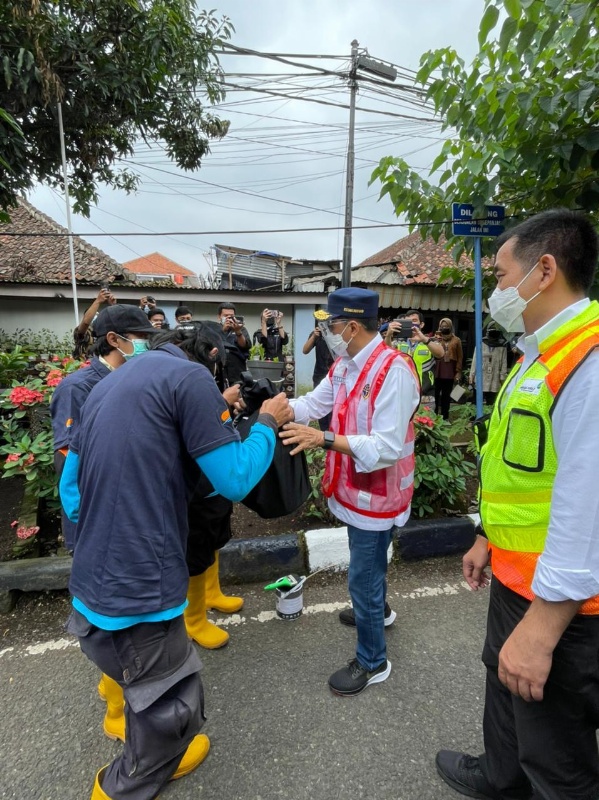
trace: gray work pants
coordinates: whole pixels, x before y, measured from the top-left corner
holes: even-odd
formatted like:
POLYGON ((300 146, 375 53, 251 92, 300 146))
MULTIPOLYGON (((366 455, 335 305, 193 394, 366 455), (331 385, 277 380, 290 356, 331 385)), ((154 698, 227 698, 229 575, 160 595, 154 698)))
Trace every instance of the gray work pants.
POLYGON ((123 687, 125 698, 126 738, 123 753, 104 769, 101 779, 102 790, 113 800, 153 800, 175 772, 189 744, 201 728, 205 719, 203 711, 203 688, 199 673, 201 662, 186 633, 183 615, 169 621, 139 624, 118 631, 106 631, 93 626, 79 612, 73 610, 66 629, 77 636, 84 654, 105 673, 123 687))

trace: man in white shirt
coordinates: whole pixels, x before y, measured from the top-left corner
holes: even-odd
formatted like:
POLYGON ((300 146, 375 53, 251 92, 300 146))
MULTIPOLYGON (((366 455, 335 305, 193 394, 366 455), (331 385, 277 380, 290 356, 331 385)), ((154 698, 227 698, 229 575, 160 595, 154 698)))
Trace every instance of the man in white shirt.
POLYGON ((348 527, 350 558, 348 582, 353 608, 340 613, 341 622, 357 628, 357 656, 329 678, 329 685, 334 694, 348 696, 356 695, 371 684, 387 680, 392 665, 387 658, 384 629, 394 621, 395 615, 386 602, 387 555, 395 526, 403 526, 409 517, 414 475, 414 433, 412 417, 419 404, 420 390, 418 378, 411 359, 388 347, 378 335, 378 294, 367 290, 347 288, 338 290, 329 296, 326 312, 316 312, 323 337, 337 359, 328 374, 313 391, 291 402, 296 421, 287 425, 280 435, 294 454, 310 448, 324 448, 327 452, 323 489, 332 513, 348 527), (311 420, 318 420, 332 412, 330 431, 323 431, 306 425, 311 420))
POLYGON ((439 751, 436 764, 440 776, 462 795, 481 798, 538 798, 545 800, 581 800, 599 797, 599 757, 596 734, 599 723, 599 493, 596 488, 599 471, 599 305, 587 298, 595 276, 598 254, 597 233, 589 220, 573 211, 559 210, 540 213, 500 237, 494 270, 498 287, 488 301, 492 317, 508 332, 525 330, 517 345, 525 355, 514 368, 496 401, 487 440, 481 452, 481 516, 484 530, 463 560, 463 575, 473 591, 488 585, 489 577, 485 570, 492 559, 493 574, 486 640, 482 656, 487 672, 483 727, 485 751, 479 758, 452 751, 439 751))

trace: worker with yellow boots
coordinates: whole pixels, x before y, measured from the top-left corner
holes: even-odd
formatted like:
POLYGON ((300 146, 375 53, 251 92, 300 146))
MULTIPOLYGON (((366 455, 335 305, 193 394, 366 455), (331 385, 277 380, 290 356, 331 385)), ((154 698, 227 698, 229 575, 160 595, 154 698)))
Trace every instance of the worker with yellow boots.
POLYGON ((219 549, 223 547, 231 537, 231 526, 232 502, 219 495, 206 496, 211 487, 205 487, 202 480, 202 485, 196 489, 188 508, 189 535, 187 545, 187 562, 189 573, 189 582, 187 596, 188 604, 184 614, 187 633, 197 644, 206 649, 217 649, 227 645, 229 638, 228 633, 208 619, 206 613, 208 609, 230 614, 238 612, 243 607, 243 598, 224 595, 221 590, 219 576, 219 549))
MULTIPOLYGON (((218 495, 238 502, 261 480, 273 458, 277 430, 293 416, 284 394, 265 401, 247 439, 243 443, 232 425, 229 410, 210 373, 202 363, 208 352, 217 361, 218 349, 200 328, 163 339, 159 333, 148 351, 100 381, 87 398, 78 430, 66 460, 60 486, 64 511, 77 526, 70 585, 73 608, 67 629, 78 637, 82 652, 112 681, 103 681, 108 704, 115 682, 125 695, 126 737, 122 753, 97 774, 90 800, 154 800, 168 781, 188 773, 201 763, 210 748, 208 738, 199 732, 204 720, 200 659, 187 634, 184 616, 189 575, 186 559, 188 525, 189 479, 194 460, 218 495), (151 463, 147 457, 147 441, 153 442, 151 463)), ((208 603, 218 606, 220 593, 212 575, 208 603)), ((118 732, 107 713, 106 728, 118 732)), ((207 575, 203 572, 205 605, 207 575)))

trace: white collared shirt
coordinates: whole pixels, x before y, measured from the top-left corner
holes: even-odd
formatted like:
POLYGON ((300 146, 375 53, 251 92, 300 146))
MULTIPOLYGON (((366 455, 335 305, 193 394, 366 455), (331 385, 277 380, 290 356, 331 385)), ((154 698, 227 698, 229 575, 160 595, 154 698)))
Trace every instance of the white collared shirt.
MULTIPOLYGON (((533 593, 547 601, 584 600, 599 594, 599 492, 597 488, 597 477, 599 473, 599 413, 597 409, 599 398, 599 350, 595 350, 577 370, 564 388, 555 405, 552 420, 553 437, 558 463, 552 496, 549 527, 544 550, 538 561, 532 586, 533 593)), ((539 355, 539 343, 589 306, 590 301, 586 298, 567 307, 532 335, 521 337, 517 346, 525 353, 519 374, 529 367, 539 355)), ((507 391, 512 391, 517 378, 511 381, 507 391)))
MULTIPOLYGON (((375 402, 371 431, 369 435, 348 435, 347 439, 358 472, 369 472, 392 466, 401 457, 409 422, 420 401, 418 384, 411 372, 401 359, 396 359, 391 366, 375 402)), ((311 420, 318 420, 332 411, 334 401, 332 384, 328 374, 314 390, 299 398, 289 401, 294 410, 296 423, 306 424, 311 420)), ((330 512, 342 522, 367 530, 383 530, 393 525, 402 526, 407 522, 410 512, 409 508, 394 520, 383 521, 353 512, 342 505, 332 496, 328 501, 330 512)), ((347 367, 345 382, 347 394, 353 389, 362 370, 371 354, 381 342, 380 336, 376 336, 352 358, 344 357, 347 367)))

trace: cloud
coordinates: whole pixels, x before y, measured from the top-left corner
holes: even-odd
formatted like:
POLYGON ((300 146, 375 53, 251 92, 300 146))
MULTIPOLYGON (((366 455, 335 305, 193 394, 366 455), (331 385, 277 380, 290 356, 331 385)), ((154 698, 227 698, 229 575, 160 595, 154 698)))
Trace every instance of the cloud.
MULTIPOLYGON (((292 93, 346 106, 349 96, 345 83, 335 76, 289 77, 294 68, 268 59, 226 55, 220 58, 230 83, 246 83, 250 78, 234 77, 235 73, 279 73, 268 86, 285 97, 230 90, 219 114, 231 120, 230 135, 215 145, 200 170, 192 174, 178 171, 160 150, 140 148, 133 160, 143 179, 139 194, 129 196, 104 188, 89 221, 74 216, 74 232, 192 231, 265 230, 343 226, 344 216, 348 110, 292 99, 292 93)), ((400 0, 347 0, 343 4, 324 0, 253 0, 222 0, 217 12, 228 16, 237 28, 232 40, 236 45, 266 52, 347 55, 347 60, 329 61, 314 59, 307 62, 334 70, 346 70, 353 38, 373 56, 415 71, 423 51, 451 45, 468 62, 477 50, 476 36, 482 9, 480 0, 461 0, 452 3, 424 0, 417 4, 400 0)), ((206 271, 205 254, 214 243, 266 250, 296 257, 328 259, 342 258, 343 230, 313 231, 273 233, 209 233, 200 236, 138 237, 93 237, 90 241, 121 262, 158 251, 196 272, 206 271)), ((403 155, 413 167, 428 168, 439 146, 439 129, 360 111, 356 113, 356 165, 354 195, 354 225, 397 222, 389 199, 377 202, 377 186, 367 187, 371 171, 383 155, 403 155)), ((405 228, 357 230, 353 231, 353 265, 408 233, 405 228)), ((421 111, 398 104, 396 89, 386 96, 374 95, 369 84, 362 84, 357 106, 417 116, 421 111)), ((30 201, 61 223, 65 224, 64 200, 45 187, 34 191, 30 201)))

